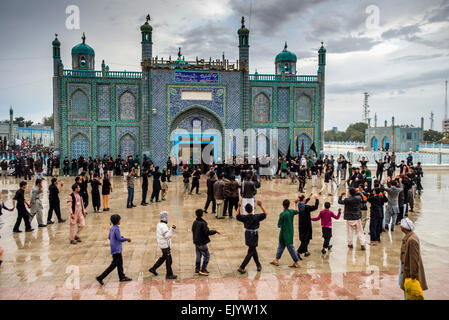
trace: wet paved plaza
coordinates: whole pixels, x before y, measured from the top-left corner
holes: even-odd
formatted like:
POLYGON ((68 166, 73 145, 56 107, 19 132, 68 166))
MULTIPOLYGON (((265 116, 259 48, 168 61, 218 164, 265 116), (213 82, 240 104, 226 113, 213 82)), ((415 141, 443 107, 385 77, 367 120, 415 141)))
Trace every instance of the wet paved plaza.
MULTIPOLYGON (((182 195, 182 178, 176 176, 169 185, 167 201, 151 204, 145 207, 139 206, 141 198, 140 181, 136 181, 135 208, 126 210, 127 187, 122 177, 114 177, 109 212, 95 213, 89 204, 86 225, 81 234, 82 243, 69 245, 69 223, 56 223, 45 228, 37 228, 37 221, 33 221, 34 232, 13 234, 12 229, 18 213, 5 211, 3 216, 5 224, 0 232, 0 246, 5 250, 0 268, 0 299, 389 299, 403 299, 403 294, 398 285, 399 253, 403 234, 398 227, 394 232, 382 232, 380 245, 361 251, 359 244, 350 250, 346 244, 346 227, 343 218, 333 222, 332 252, 321 255, 322 240, 320 222, 313 222, 313 238, 309 246, 310 256, 300 261, 300 269, 290 269, 291 258, 285 250, 278 267, 268 264, 273 260, 277 247, 279 230, 276 223, 282 208, 282 199, 294 200, 297 196, 297 185, 291 185, 288 179, 264 180, 255 199, 262 200, 269 214, 261 224, 258 250, 263 269, 258 273, 252 260, 247 268, 247 274, 241 275, 236 271, 246 254, 243 224, 233 219, 217 220, 211 213, 204 215, 211 229, 218 229, 223 234, 211 236, 209 247, 211 257, 208 268, 209 278, 194 276, 195 249, 192 240, 191 226, 194 219, 194 209, 203 208, 206 198, 205 177, 201 178, 200 195, 182 195), (133 282, 119 283, 116 270, 106 278, 104 288, 100 287, 95 279, 111 262, 108 235, 110 214, 119 213, 123 219, 120 227, 122 235, 132 238, 132 242, 123 244, 124 269, 127 276, 133 278, 133 282), (156 278, 147 271, 160 255, 155 238, 156 225, 159 220, 159 211, 169 211, 169 223, 178 226, 172 243, 173 269, 179 280, 165 280, 165 266, 160 267, 156 278)), ((440 171, 425 169, 423 181, 424 193, 415 198, 415 212, 409 214, 416 227, 415 232, 420 237, 422 254, 429 290, 424 292, 426 299, 449 299, 447 279, 449 275, 449 216, 447 212, 449 201, 449 170, 440 171)), ((9 207, 19 181, 9 178, 0 184, 3 199, 9 207)), ((71 192, 73 177, 62 177, 65 183, 61 196, 62 217, 67 218, 66 196, 71 192)), ((316 216, 323 207, 323 200, 333 202, 331 209, 336 212, 339 207, 336 196, 320 197, 320 207, 311 216, 316 216)), ((46 181, 43 201, 45 217, 48 209, 46 181)), ((318 191, 308 179, 306 189, 307 194, 318 191)), ((295 248, 299 245, 297 221, 295 217, 295 248)), ((29 191, 34 182, 30 182, 25 198, 29 200, 29 191)), ((365 228, 367 242, 369 242, 368 223, 365 228)))

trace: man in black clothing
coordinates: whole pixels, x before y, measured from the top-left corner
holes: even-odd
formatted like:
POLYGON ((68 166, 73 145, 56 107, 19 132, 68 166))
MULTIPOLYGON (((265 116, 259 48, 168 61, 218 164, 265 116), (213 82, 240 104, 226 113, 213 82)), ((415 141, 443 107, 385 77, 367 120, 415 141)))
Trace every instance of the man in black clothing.
POLYGON ((199 191, 199 183, 201 172, 202 171, 198 168, 195 168, 192 174, 193 178, 192 179, 192 183, 190 191, 189 195, 190 193, 191 195, 193 191, 196 187, 196 194, 200 194, 199 191))
POLYGON ((68 157, 65 157, 64 161, 63 162, 63 174, 64 176, 68 176, 69 174, 69 169, 70 163, 68 159, 68 157))
POLYGON ((257 204, 263 212, 262 214, 254 214, 254 210, 251 204, 247 204, 244 209, 246 211, 246 215, 240 214, 241 206, 241 202, 239 202, 239 206, 237 210, 237 214, 236 219, 244 223, 245 231, 245 243, 248 247, 248 251, 247 254, 238 270, 242 275, 246 272, 245 268, 249 262, 252 257, 255 262, 257 267, 257 271, 261 271, 262 267, 258 258, 258 254, 256 249, 258 245, 258 232, 259 226, 261 221, 265 219, 267 215, 266 209, 262 206, 262 202, 258 199, 257 204))
POLYGON ((167 182, 171 182, 170 178, 171 176, 173 164, 170 156, 167 161, 167 182))
POLYGON ((203 214, 203 209, 197 209, 195 213, 197 217, 192 226, 193 242, 195 244, 196 252, 196 257, 195 274, 203 275, 204 276, 208 276, 207 266, 209 261, 210 256, 207 245, 210 241, 209 235, 222 234, 218 231, 209 229, 206 221, 202 218, 203 214), (203 262, 201 266, 201 259, 203 256, 203 262))
POLYGON ((60 209, 60 203, 59 194, 64 184, 63 182, 59 182, 57 178, 52 178, 51 180, 51 184, 49 187, 49 207, 47 220, 47 224, 51 224, 55 223, 51 220, 53 212, 54 211, 57 217, 59 223, 63 223, 67 220, 62 219, 60 209))
POLYGON ((51 154, 50 156, 47 160, 47 176, 52 176, 53 174, 53 158, 51 154))
POLYGON ((406 216, 408 216, 408 208, 410 204, 410 211, 413 212, 413 203, 414 205, 413 198, 413 194, 411 190, 413 186, 413 182, 410 178, 410 174, 405 174, 404 178, 402 180, 404 195, 405 215, 406 216))
POLYGON ((299 183, 299 192, 302 193, 304 192, 305 182, 306 184, 306 178, 307 174, 306 167, 303 165, 299 171, 298 175, 299 183))
POLYGON ((27 184, 24 180, 19 185, 20 189, 16 193, 13 199, 13 209, 16 208, 16 201, 17 203, 17 208, 18 216, 15 224, 13 230, 14 233, 18 233, 21 232, 19 229, 22 220, 23 218, 26 228, 26 232, 30 232, 35 229, 32 229, 30 224, 29 213, 25 206, 25 205, 31 208, 31 204, 26 201, 24 195, 27 184))
POLYGON ((308 245, 311 239, 312 239, 312 235, 311 212, 318 209, 319 201, 319 197, 315 193, 314 197, 316 200, 314 206, 307 205, 307 202, 311 199, 312 194, 307 198, 302 194, 298 199, 298 210, 299 238, 301 243, 297 251, 298 256, 300 259, 300 254, 304 254, 307 258, 310 254, 308 251, 308 245))
POLYGON ((216 214, 216 201, 214 195, 214 188, 213 186, 216 181, 217 181, 215 177, 215 172, 213 171, 211 171, 207 180, 207 198, 204 210, 204 213, 208 213, 207 212, 210 202, 212 202, 212 213, 216 214))
POLYGON ((382 181, 382 177, 384 168, 384 162, 381 158, 378 162, 375 158, 375 161, 377 165, 376 175, 376 179, 379 181, 382 181))
POLYGON ((146 206, 148 204, 146 201, 147 194, 148 188, 148 181, 149 171, 146 167, 141 175, 142 179, 142 199, 141 204, 142 206, 146 206))
POLYGON ((152 194, 150 200, 150 202, 153 202, 154 197, 156 200, 156 202, 160 202, 159 197, 159 196, 161 189, 161 185, 160 181, 161 173, 159 170, 159 166, 156 166, 154 170, 150 173, 153 177, 153 189, 152 194))
POLYGON ((382 193, 380 188, 375 188, 372 194, 368 197, 367 201, 371 203, 370 210, 370 223, 369 227, 370 233, 370 245, 372 246, 376 245, 380 243, 380 237, 382 230, 382 223, 383 217, 384 203, 388 202, 388 200, 382 193))

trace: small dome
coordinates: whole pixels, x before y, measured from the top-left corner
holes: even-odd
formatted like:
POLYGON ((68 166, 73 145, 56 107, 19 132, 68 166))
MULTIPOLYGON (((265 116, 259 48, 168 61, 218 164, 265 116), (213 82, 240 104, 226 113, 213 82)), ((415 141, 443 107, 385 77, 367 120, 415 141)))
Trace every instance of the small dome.
POLYGON ((93 48, 86 44, 85 45, 85 40, 86 38, 83 32, 83 36, 82 38, 83 42, 73 47, 71 53, 74 54, 82 54, 95 55, 93 48))
POLYGON ((141 31, 152 31, 152 26, 148 24, 148 21, 146 21, 140 28, 141 31))
POLYGON ((249 34, 249 30, 245 27, 243 25, 238 31, 238 33, 239 35, 244 34, 249 34))
POLYGON ((242 15, 241 23, 241 27, 238 31, 239 36, 240 35, 245 34, 249 34, 249 30, 245 27, 244 22, 245 20, 243 16, 242 15))
POLYGON ((53 46, 60 46, 60 42, 57 37, 58 36, 56 36, 52 43, 53 46))
POLYGON ((283 51, 278 54, 275 59, 275 62, 297 62, 297 55, 287 50, 287 44, 286 42, 283 51))
POLYGON ((321 46, 318 52, 321 53, 326 53, 326 50, 323 45, 325 44, 322 42, 321 41, 321 46))

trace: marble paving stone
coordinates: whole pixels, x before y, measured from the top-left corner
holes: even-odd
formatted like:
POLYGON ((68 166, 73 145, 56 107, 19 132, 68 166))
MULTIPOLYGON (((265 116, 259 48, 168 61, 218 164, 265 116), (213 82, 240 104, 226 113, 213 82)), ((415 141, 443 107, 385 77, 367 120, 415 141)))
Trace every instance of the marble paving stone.
MULTIPOLYGON (((36 299, 109 300, 124 299, 301 299, 403 299, 403 294, 397 284, 400 246, 403 235, 399 229, 382 233, 380 245, 361 251, 359 244, 352 250, 346 247, 346 227, 343 219, 333 221, 333 250, 325 255, 321 254, 322 241, 320 224, 313 221, 313 236, 309 248, 312 255, 300 261, 300 269, 292 269, 287 266, 293 261, 285 249, 278 268, 269 264, 276 252, 279 231, 277 223, 283 198, 294 200, 297 195, 297 185, 291 185, 288 180, 276 179, 271 182, 263 181, 256 198, 262 200, 269 213, 267 219, 261 223, 258 250, 263 269, 257 273, 255 263, 251 260, 243 276, 236 271, 246 254, 243 225, 235 219, 217 220, 211 212, 204 216, 210 228, 220 230, 223 235, 212 235, 209 247, 211 255, 208 269, 211 273, 209 277, 194 276, 195 262, 195 250, 192 240, 191 228, 195 209, 203 207, 206 198, 205 177, 201 177, 200 188, 201 195, 182 196, 182 180, 176 176, 170 184, 167 201, 126 210, 126 186, 122 177, 113 177, 114 190, 110 200, 111 212, 94 213, 89 205, 85 229, 81 232, 82 243, 70 245, 68 240, 69 228, 68 223, 50 225, 45 228, 37 228, 36 220, 31 223, 36 230, 30 233, 13 234, 12 230, 17 214, 6 211, 3 216, 5 223, 0 232, 0 246, 5 250, 0 268, 0 299, 36 299), (120 284, 115 270, 105 280, 105 287, 100 287, 95 279, 111 262, 107 235, 110 227, 109 216, 116 213, 122 216, 121 234, 132 238, 132 242, 123 244, 124 271, 134 281, 120 284), (162 254, 155 240, 155 232, 161 210, 169 211, 169 225, 175 224, 177 228, 172 243, 173 270, 179 277, 174 281, 165 280, 165 266, 161 266, 156 277, 147 271, 162 254), (79 288, 69 287, 73 267, 78 271, 79 288)), ((415 213, 409 213, 421 242, 421 249, 429 287, 425 293, 426 299, 449 299, 447 280, 449 273, 449 247, 446 240, 449 221, 446 209, 449 172, 425 170, 423 181, 425 192, 415 198, 415 213)), ((0 189, 6 206, 11 206, 13 195, 20 180, 0 180, 0 189)), ((74 177, 63 177, 65 183, 61 198, 62 216, 67 217, 66 199, 74 177)), ((320 211, 324 200, 331 202, 331 210, 338 211, 337 196, 320 197, 320 211)), ((48 178, 44 183, 44 215, 48 208, 48 178)), ((136 181, 135 204, 141 203, 140 181, 136 181)), ((297 217, 295 219, 294 246, 298 247, 297 217)), ((320 187, 312 188, 309 180, 306 187, 307 194, 318 191, 320 187)), ((30 183, 25 194, 29 200, 30 183)), ((369 240, 367 224, 365 238, 369 240)))

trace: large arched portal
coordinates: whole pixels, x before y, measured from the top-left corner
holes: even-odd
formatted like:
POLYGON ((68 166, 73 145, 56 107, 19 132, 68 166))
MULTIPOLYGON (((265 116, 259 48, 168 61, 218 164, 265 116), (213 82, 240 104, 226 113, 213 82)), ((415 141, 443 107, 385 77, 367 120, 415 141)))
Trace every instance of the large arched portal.
POLYGON ((203 107, 198 106, 194 106, 177 114, 171 123, 170 130, 170 147, 171 145, 170 155, 176 157, 180 161, 187 162, 191 161, 195 164, 209 163, 213 161, 223 160, 222 158, 223 126, 219 118, 212 112, 203 107))

